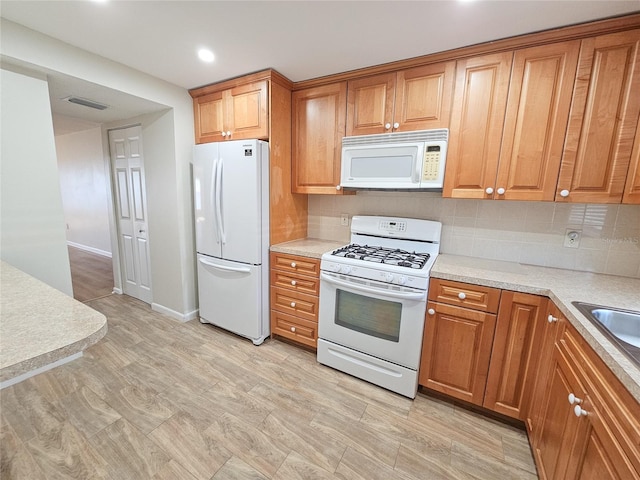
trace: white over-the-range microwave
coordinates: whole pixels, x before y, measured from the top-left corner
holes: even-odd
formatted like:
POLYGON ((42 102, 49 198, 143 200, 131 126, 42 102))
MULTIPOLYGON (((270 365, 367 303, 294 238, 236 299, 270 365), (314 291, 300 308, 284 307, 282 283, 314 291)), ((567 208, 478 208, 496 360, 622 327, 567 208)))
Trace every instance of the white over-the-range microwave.
POLYGON ((341 173, 341 187, 358 189, 395 190, 415 189, 430 190, 442 189, 443 185, 448 138, 448 128, 419 131, 344 137, 342 144, 341 173))

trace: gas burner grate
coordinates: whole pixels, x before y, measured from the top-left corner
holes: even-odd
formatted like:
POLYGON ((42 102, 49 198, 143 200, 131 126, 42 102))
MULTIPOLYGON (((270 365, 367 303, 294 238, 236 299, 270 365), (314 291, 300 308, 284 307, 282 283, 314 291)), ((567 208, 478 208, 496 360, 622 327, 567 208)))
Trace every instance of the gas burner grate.
POLYGON ((405 267, 415 269, 422 269, 430 257, 430 254, 426 253, 409 252, 401 249, 386 248, 386 247, 351 244, 333 251, 332 255, 345 258, 349 258, 372 262, 405 267))

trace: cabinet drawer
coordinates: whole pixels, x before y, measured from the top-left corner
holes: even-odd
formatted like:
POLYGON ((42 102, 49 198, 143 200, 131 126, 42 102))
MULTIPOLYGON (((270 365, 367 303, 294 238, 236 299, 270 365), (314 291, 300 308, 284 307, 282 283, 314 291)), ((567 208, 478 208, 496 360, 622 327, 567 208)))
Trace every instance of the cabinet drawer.
POLYGON ((318 315, 319 297, 296 292, 278 287, 271 287, 271 308, 287 314, 294 315, 312 321, 317 321, 318 315))
POLYGON ((271 310, 271 325, 272 333, 278 335, 282 336, 303 344, 316 348, 317 346, 317 331, 318 323, 314 322, 283 313, 276 310, 271 310))
POLYGON ((433 278, 430 281, 428 298, 432 301, 462 306, 476 310, 480 310, 492 313, 496 313, 499 305, 501 290, 493 288, 433 278))
POLYGON ((318 277, 319 271, 320 261, 316 259, 272 252, 270 258, 271 264, 271 268, 275 268, 281 270, 289 272, 294 272, 318 277))
POLYGON ((313 295, 319 295, 319 279, 316 277, 305 276, 294 273, 284 272, 276 269, 272 269, 270 282, 272 286, 284 288, 302 293, 305 293, 313 295))

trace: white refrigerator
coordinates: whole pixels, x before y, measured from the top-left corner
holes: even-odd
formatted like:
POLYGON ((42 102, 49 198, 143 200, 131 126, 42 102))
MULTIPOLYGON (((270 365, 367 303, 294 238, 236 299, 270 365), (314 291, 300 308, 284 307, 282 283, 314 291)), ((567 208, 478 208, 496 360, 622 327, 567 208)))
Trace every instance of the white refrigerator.
POLYGON ((197 258, 197 268, 200 322, 212 324, 252 340, 255 345, 260 345, 269 334, 268 256, 269 238, 269 160, 268 143, 257 140, 239 140, 196 145, 194 149, 193 174, 194 209, 197 258))

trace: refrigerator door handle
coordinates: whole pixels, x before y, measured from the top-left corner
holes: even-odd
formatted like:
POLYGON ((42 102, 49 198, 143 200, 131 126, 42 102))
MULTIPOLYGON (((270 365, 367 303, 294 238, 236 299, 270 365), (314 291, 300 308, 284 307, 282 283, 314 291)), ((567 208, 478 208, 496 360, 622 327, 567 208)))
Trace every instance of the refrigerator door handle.
POLYGON ((224 266, 216 264, 209 262, 202 258, 199 258, 200 263, 220 270, 227 271, 243 273, 249 273, 251 272, 250 268, 246 267, 232 267, 224 266))
POLYGON ((222 186, 223 162, 222 159, 219 159, 218 162, 216 174, 216 208, 218 228, 220 233, 221 241, 223 245, 226 244, 226 239, 224 231, 222 212, 222 190, 221 192, 222 186))
MULTIPOLYGON (((211 210, 213 211, 217 202, 215 197, 215 193, 217 189, 215 188, 217 180, 218 160, 219 159, 215 159, 214 162, 212 171, 211 176, 210 201, 211 210)), ((219 223, 217 217, 217 211, 215 215, 216 219, 216 226, 219 226, 216 230, 216 243, 220 243, 219 223)))

